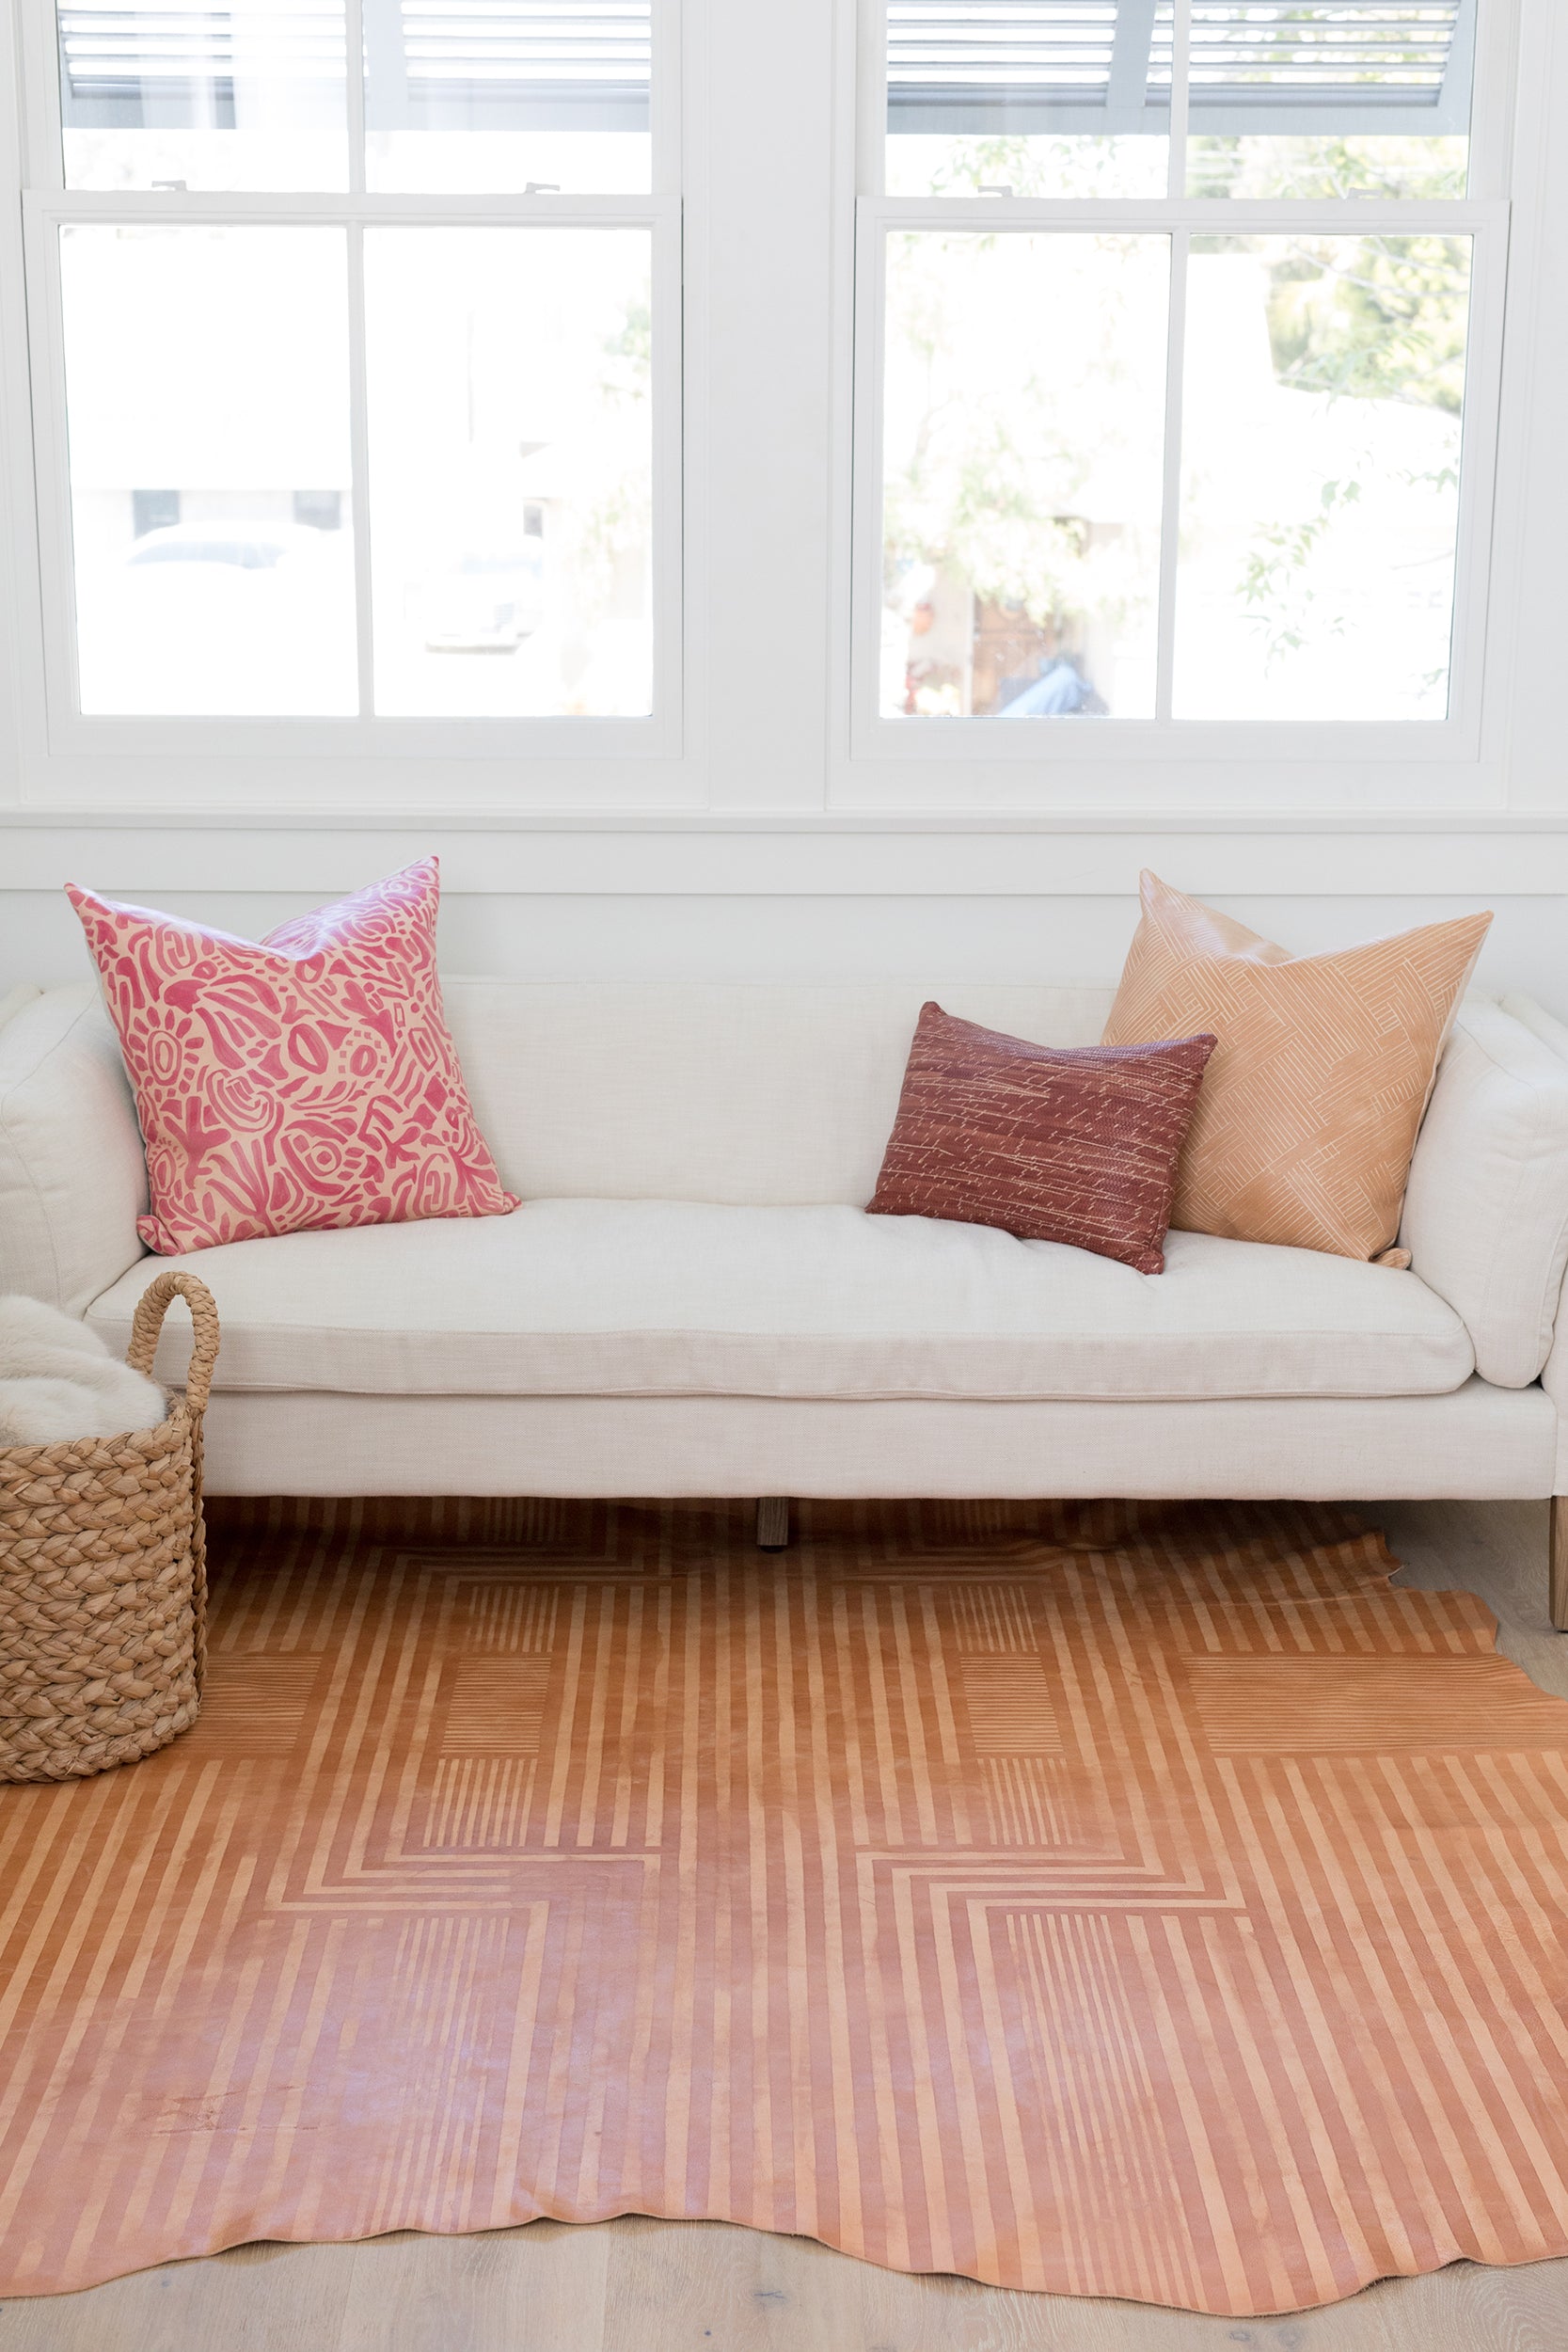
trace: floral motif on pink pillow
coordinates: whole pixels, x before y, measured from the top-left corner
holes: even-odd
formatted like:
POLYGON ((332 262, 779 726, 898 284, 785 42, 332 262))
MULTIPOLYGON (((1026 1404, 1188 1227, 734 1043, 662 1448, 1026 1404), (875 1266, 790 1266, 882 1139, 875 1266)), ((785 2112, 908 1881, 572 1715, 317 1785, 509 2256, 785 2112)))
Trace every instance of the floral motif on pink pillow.
POLYGON ((293 1231, 505 1214, 516 1207, 477 1127, 444 1014, 435 956, 439 866, 434 855, 348 898, 281 926, 258 944, 68 886, 98 965, 135 1092, 147 1153, 151 1214, 137 1221, 141 1240, 155 1252, 172 1254, 293 1231))

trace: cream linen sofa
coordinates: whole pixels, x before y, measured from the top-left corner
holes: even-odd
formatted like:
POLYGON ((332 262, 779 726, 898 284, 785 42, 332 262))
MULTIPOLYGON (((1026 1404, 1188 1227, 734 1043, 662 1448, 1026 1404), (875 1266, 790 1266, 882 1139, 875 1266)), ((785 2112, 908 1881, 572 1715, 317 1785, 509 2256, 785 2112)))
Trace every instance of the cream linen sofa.
MULTIPOLYGON (((1411 1272, 1176 1232, 1160 1278, 1063 1247, 952 1223, 864 1216, 923 996, 986 1025, 1061 1045, 1099 1039, 1110 988, 537 984, 452 980, 447 1008, 482 1126, 522 1208, 510 1218, 310 1232, 219 1248, 183 1260, 214 1292, 224 1332, 206 1455, 214 1493, 757 1496, 1544 1497, 1568 1494, 1568 1318, 1559 1314, 1568 1247, 1568 1032, 1527 999, 1468 999, 1448 1047, 1416 1154, 1402 1233, 1411 1272)), ((93 988, 37 994, 0 1028, 0 1286, 53 1299, 121 1347, 150 1272, 134 1230, 147 1192, 138 1131, 114 1037, 93 988)), ((1568 1623, 1567 1534, 1551 1581, 1555 1622, 1568 1623)), ((170 1333, 164 1375, 179 1377, 182 1342, 170 1333)))

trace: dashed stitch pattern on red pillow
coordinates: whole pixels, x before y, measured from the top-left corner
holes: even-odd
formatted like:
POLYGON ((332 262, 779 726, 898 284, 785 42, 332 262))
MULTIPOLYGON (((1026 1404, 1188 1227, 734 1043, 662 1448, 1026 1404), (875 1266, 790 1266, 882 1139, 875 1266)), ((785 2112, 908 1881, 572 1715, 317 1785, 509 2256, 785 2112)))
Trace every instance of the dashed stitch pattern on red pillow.
POLYGON ((444 1014, 435 956, 439 865, 434 856, 270 932, 260 944, 68 886, 98 966, 134 1089, 147 1153, 151 1213, 137 1222, 143 1243, 163 1255, 302 1230, 505 1214, 516 1207, 477 1127, 444 1014))

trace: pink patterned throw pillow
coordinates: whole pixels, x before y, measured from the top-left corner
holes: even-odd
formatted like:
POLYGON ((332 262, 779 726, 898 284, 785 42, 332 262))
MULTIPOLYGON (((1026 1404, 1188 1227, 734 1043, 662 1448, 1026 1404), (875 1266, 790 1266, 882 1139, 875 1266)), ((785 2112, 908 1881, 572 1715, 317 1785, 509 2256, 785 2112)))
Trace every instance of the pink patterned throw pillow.
POLYGON ((259 944, 69 886, 97 963, 135 1092, 147 1154, 152 1214, 137 1221, 141 1240, 155 1252, 171 1254, 300 1230, 506 1214, 516 1207, 476 1125, 444 1014, 435 956, 439 866, 432 856, 351 897, 281 926, 259 944))

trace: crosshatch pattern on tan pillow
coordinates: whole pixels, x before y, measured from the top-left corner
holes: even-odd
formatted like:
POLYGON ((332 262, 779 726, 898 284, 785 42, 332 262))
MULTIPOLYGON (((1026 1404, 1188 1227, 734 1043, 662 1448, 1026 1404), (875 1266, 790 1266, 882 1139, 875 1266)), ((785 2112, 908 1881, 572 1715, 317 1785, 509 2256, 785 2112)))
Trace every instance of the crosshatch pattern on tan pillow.
POLYGON ((1170 1223, 1172 1228, 1371 1260, 1396 1241, 1412 1152, 1448 1030, 1492 918, 1489 913, 1466 916, 1325 954, 1297 957, 1144 872, 1140 880, 1142 914, 1102 1041, 1118 1045, 1206 1027, 1219 1038, 1182 1152, 1170 1223))
POLYGON ((876 1214, 917 1216, 999 1228, 1021 1237, 1059 1241, 1129 1264, 1145 1273, 1161 1273, 1178 1157, 1213 1043, 1212 1036, 1189 1037, 1130 1048, 1053 1048, 1003 1035, 948 1014, 929 1001, 921 1011, 894 1127, 869 1210, 876 1214))

